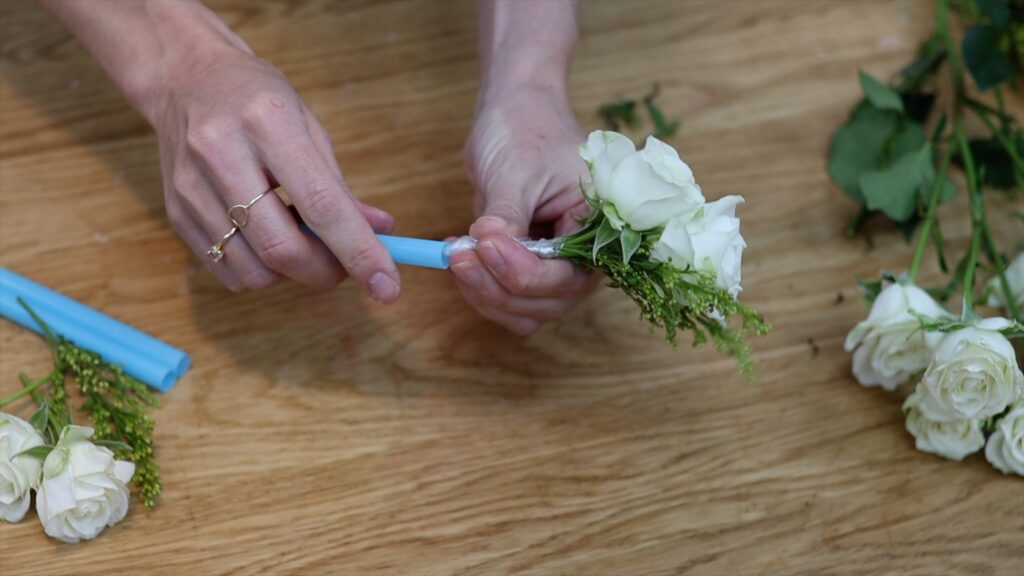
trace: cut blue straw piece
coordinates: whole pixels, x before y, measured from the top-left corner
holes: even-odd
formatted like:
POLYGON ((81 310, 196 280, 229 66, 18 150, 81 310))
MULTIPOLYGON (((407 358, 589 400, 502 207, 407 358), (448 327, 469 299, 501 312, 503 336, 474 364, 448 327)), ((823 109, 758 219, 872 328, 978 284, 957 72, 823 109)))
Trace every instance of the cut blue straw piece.
MULTIPOLYGON (((444 270, 449 268, 451 254, 449 243, 442 241, 377 234, 378 240, 382 243, 396 263, 444 270)), ((307 233, 317 238, 317 234, 304 224, 300 224, 300 228, 307 233)))
POLYGON ((59 334, 81 346, 97 353, 113 364, 123 366, 125 372, 150 386, 162 391, 168 391, 190 366, 190 359, 187 354, 151 336, 4 268, 0 268, 0 314, 36 332, 42 332, 33 318, 19 305, 17 298, 22 298, 59 334))
POLYGON ((445 269, 449 267, 450 254, 448 250, 448 243, 441 241, 385 235, 377 235, 377 237, 388 251, 396 263, 439 269, 445 269))

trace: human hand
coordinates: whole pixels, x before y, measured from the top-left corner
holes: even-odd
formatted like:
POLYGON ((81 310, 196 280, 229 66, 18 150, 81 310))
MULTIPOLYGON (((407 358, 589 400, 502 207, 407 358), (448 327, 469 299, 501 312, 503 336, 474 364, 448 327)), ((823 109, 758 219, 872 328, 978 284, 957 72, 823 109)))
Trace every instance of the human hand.
POLYGON ((221 282, 234 291, 270 286, 285 277, 318 287, 332 287, 350 274, 373 299, 390 303, 400 295, 400 278, 394 263, 373 232, 387 232, 394 226, 392 216, 358 201, 349 190, 334 155, 327 132, 301 100, 284 76, 267 62, 256 57, 241 42, 193 51, 190 56, 162 66, 169 72, 161 90, 148 95, 149 101, 140 106, 158 133, 167 213, 172 226, 221 282), (320 239, 303 232, 277 194, 268 194, 249 208, 249 221, 236 236, 225 243, 222 262, 210 261, 206 251, 233 227, 226 210, 233 205, 246 204, 261 193, 279 185, 284 186, 302 218, 320 239))
POLYGON ((453 255, 451 266, 459 288, 470 305, 487 318, 518 334, 527 335, 538 329, 543 322, 561 318, 586 296, 594 284, 593 275, 563 260, 540 260, 514 240, 529 234, 547 236, 571 233, 580 227, 577 220, 587 214, 588 208, 579 190, 580 178, 587 173, 578 151, 583 135, 563 92, 540 86, 522 86, 492 98, 484 98, 478 111, 474 127, 465 149, 465 159, 470 178, 476 191, 476 211, 479 217, 469 230, 478 241, 477 250, 453 255))

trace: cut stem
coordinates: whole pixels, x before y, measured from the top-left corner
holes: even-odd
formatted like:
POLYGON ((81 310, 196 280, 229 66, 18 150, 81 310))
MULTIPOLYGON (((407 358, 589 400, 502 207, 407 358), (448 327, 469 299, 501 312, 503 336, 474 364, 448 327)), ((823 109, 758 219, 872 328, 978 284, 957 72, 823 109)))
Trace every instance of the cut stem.
POLYGON ((937 209, 943 186, 952 155, 953 146, 948 146, 945 152, 937 174, 929 202, 928 208, 918 240, 910 269, 908 274, 911 282, 915 282, 918 274, 923 255, 929 239, 933 223, 936 217, 937 209))
POLYGON ((972 235, 964 277, 963 289, 964 293, 962 315, 965 320, 972 318, 974 314, 974 289, 975 271, 977 264, 977 257, 980 247, 982 235, 985 225, 985 215, 984 200, 977 186, 977 180, 973 157, 968 147, 961 116, 957 116, 954 121, 954 132, 964 162, 969 196, 969 206, 972 229, 972 235))
MULTIPOLYGON (((0 407, 3 407, 27 395, 32 395, 35 399, 36 390, 44 384, 57 376, 57 372, 52 372, 37 381, 27 383, 22 389, 12 393, 0 399, 0 407)), ((23 384, 27 378, 27 377, 23 379, 23 384)))

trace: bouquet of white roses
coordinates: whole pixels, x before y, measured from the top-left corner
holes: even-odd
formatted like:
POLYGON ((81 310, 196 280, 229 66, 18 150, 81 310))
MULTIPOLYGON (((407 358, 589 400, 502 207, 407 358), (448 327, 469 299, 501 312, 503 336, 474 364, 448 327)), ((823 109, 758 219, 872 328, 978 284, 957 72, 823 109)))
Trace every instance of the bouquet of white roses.
MULTIPOLYGON (((828 170, 845 193, 863 205, 853 230, 870 214, 880 211, 910 235, 920 225, 916 249, 908 272, 898 277, 884 274, 881 282, 862 284, 873 304, 869 315, 848 334, 846 349, 853 352, 853 373, 861 385, 897 391, 906 386, 910 393, 903 404, 907 430, 914 436, 917 449, 957 461, 984 448, 988 461, 1000 471, 1024 476, 1024 377, 1009 339, 1024 337, 1021 312, 1024 301, 1024 253, 1008 263, 989 225, 984 187, 1003 190, 1012 198, 1024 184, 1024 139, 1021 128, 1004 110, 1000 85, 1012 78, 993 62, 1005 57, 1001 44, 978 46, 1011 31, 1010 7, 1002 0, 974 4, 966 13, 975 23, 965 36, 961 53, 980 90, 995 89, 998 111, 967 95, 960 53, 950 34, 949 0, 938 0, 938 30, 922 47, 920 59, 904 69, 893 87, 861 74, 865 97, 834 137, 828 170), (953 160, 963 167, 968 197, 972 241, 945 286, 925 290, 915 285, 925 249, 932 242, 942 271, 947 272, 945 244, 937 220, 938 205, 953 198, 958 189, 946 176, 953 160), (986 290, 988 306, 1005 308, 1009 317, 983 317, 976 307, 976 277, 983 254, 990 261, 993 277, 986 290), (932 116, 942 64, 948 64, 953 90, 951 110, 939 113, 927 138, 925 124, 932 116), (992 138, 968 140, 963 118, 965 111, 972 111, 992 132, 992 138), (960 287, 963 295, 960 315, 951 314, 939 301, 948 299, 960 287), (979 59, 981 51, 992 57, 979 59)), ((1013 8, 1024 11, 1024 2, 1013 8)))
POLYGON ((758 313, 736 300, 741 288, 741 258, 745 245, 734 209, 744 201, 740 196, 728 196, 707 203, 691 171, 673 148, 650 135, 643 149, 637 150, 630 138, 616 132, 594 131, 579 149, 592 178, 580 188, 592 210, 580 231, 555 241, 550 247, 554 255, 606 274, 612 287, 621 289, 638 304, 643 318, 653 326, 664 330, 668 343, 675 344, 678 330, 693 332, 695 346, 709 341, 736 358, 743 374, 752 375, 753 361, 745 336, 750 332, 763 335, 770 328, 758 313), (730 319, 738 316, 739 327, 730 327, 730 319))

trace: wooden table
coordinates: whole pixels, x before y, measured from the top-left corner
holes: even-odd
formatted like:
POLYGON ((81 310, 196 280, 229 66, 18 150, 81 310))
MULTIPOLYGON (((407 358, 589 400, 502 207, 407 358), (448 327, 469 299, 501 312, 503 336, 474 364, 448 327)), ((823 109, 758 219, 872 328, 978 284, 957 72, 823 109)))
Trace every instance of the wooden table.
MULTIPOLYGON (((865 314, 852 277, 907 265, 912 251, 888 225, 872 226, 873 248, 843 231, 855 208, 831 184, 823 167, 829 137, 858 96, 857 69, 885 77, 907 60, 931 27, 931 3, 919 1, 649 2, 588 1, 572 79, 574 106, 585 127, 599 127, 595 108, 610 97, 640 96, 659 80, 664 108, 684 121, 677 144, 710 197, 742 193, 749 201, 741 210, 747 242, 743 298, 769 316, 776 331, 755 343, 761 377, 747 386, 730 360, 710 350, 670 349, 638 322, 631 302, 604 290, 566 319, 523 341, 485 322, 465 305, 445 272, 404 269, 405 297, 391 308, 371 304, 349 284, 326 294, 292 285, 236 296, 220 288, 167 226, 155 138, 69 34, 32 2, 0 4, 0 258, 3 264, 192 352, 194 367, 154 412, 165 493, 153 512, 134 503, 127 520, 88 544, 63 545, 44 536, 33 511, 23 524, 0 524, 0 574, 19 574, 690 574, 1024 574, 1024 483, 997 473, 978 455, 958 464, 914 451, 895 396, 856 386, 841 342, 849 328, 865 314)), ((460 161, 476 89, 474 9, 470 2, 333 2, 232 0, 211 5, 257 52, 281 67, 328 129, 355 192, 397 216, 399 233, 431 237, 462 233, 472 219, 470 190, 460 161)), ((34 334, 0 321, 0 394, 16 389, 18 370, 43 373, 48 351, 34 334)), ((959 250, 966 244, 966 224, 948 221, 944 231, 959 250)), ((996 227, 1004 237, 1020 233, 1003 217, 996 227)), ((963 199, 942 214, 963 213, 963 199)), ((930 256, 926 275, 937 280, 930 256)))

